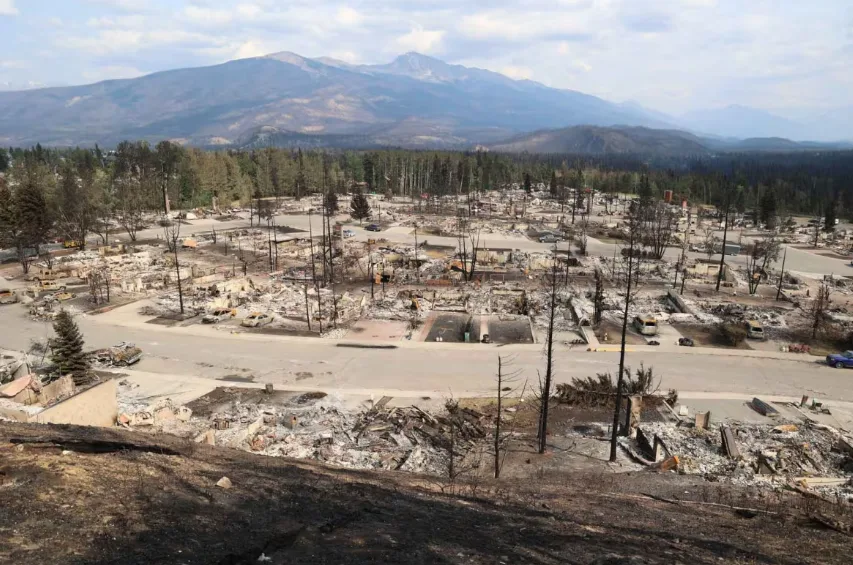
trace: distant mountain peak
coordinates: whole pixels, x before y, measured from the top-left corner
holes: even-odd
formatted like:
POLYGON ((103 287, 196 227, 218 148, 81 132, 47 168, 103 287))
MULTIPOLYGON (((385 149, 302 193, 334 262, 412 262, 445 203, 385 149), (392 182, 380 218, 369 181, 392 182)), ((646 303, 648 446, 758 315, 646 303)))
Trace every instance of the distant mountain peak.
POLYGON ((342 60, 331 57, 324 56, 315 58, 313 60, 328 66, 335 67, 343 69, 350 69, 358 66, 353 64, 342 60))
POLYGON ((412 51, 398 56, 390 63, 386 65, 379 65, 372 67, 381 72, 389 72, 395 74, 400 74, 427 81, 445 81, 457 79, 456 67, 438 59, 412 51))
POLYGON ((270 59, 296 66, 308 72, 317 72, 311 67, 310 60, 295 53, 287 51, 280 52, 269 54, 261 57, 265 59, 270 59))

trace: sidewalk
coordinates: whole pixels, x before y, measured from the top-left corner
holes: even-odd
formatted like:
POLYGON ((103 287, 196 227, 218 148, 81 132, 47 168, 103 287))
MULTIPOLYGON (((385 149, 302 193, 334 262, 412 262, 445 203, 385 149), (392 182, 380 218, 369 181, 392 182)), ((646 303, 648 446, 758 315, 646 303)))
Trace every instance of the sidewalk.
MULTIPOLYGON (((401 349, 470 350, 496 349, 512 351, 540 351, 543 344, 499 344, 432 342, 409 340, 386 341, 374 340, 365 342, 345 337, 339 339, 223 331, 212 325, 193 324, 186 326, 165 326, 147 323, 137 312, 142 302, 136 302, 102 314, 86 317, 93 323, 131 328, 160 333, 177 333, 219 339, 270 341, 293 343, 309 343, 313 345, 368 347, 386 345, 401 349)), ((677 355, 704 355, 770 359, 809 363, 821 362, 823 357, 777 351, 748 350, 702 347, 628 345, 625 352, 638 353, 667 353, 677 355)), ((555 343, 558 349, 580 353, 620 352, 620 344, 602 345, 591 331, 581 328, 589 343, 586 347, 566 347, 555 343)), ((420 335, 427 335, 422 330, 420 335)))
MULTIPOLYGON (((260 389, 265 387, 265 382, 236 382, 179 374, 153 373, 131 369, 109 370, 137 386, 132 393, 152 403, 160 399, 169 398, 178 403, 185 404, 210 392, 219 387, 260 389)), ((390 396, 398 405, 439 406, 442 402, 446 391, 430 390, 410 390, 386 388, 345 388, 289 383, 275 383, 276 390, 296 393, 322 391, 338 397, 347 404, 355 406, 367 400, 390 396)), ((715 422, 731 420, 767 423, 768 419, 746 406, 756 395, 730 392, 679 391, 679 405, 688 405, 689 413, 688 419, 700 411, 710 411, 715 422)), ((853 429, 853 402, 825 400, 832 412, 832 416, 810 415, 814 420, 824 420, 835 428, 853 429)), ((456 398, 492 398, 495 391, 471 390, 456 390, 456 398)), ((764 402, 799 404, 801 398, 773 395, 759 395, 764 402)), ((796 418, 795 410, 778 406, 784 417, 796 418)))

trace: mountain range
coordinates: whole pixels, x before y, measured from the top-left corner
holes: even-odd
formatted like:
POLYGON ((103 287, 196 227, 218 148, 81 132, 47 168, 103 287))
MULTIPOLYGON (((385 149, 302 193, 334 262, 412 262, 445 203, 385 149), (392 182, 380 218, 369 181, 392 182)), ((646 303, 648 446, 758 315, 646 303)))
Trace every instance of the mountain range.
POLYGON ((618 104, 576 91, 551 88, 531 80, 514 80, 496 72, 450 64, 418 53, 407 53, 384 65, 355 65, 328 58, 311 59, 287 52, 239 60, 213 66, 164 71, 132 79, 106 81, 90 85, 0 93, 0 145, 112 145, 123 139, 171 140, 201 146, 257 147, 271 145, 293 146, 467 148, 482 144, 501 150, 543 150, 554 147, 577 147, 583 151, 642 150, 688 153, 722 149, 738 141, 724 138, 763 135, 796 138, 796 124, 741 107, 675 118, 629 103, 618 104), (596 126, 575 129, 569 139, 541 131, 575 126, 596 126), (686 129, 725 136, 718 140, 704 140, 676 129, 686 129), (757 114, 755 131, 750 130, 750 112, 757 114), (714 124, 737 124, 737 131, 714 124), (648 127, 666 131, 654 134, 648 127))
POLYGON ((690 155, 708 155, 724 152, 790 152, 853 149, 853 143, 841 143, 797 142, 781 138, 754 138, 742 139, 703 137, 679 130, 618 126, 609 127, 591 126, 573 126, 568 128, 543 130, 517 136, 488 146, 490 150, 506 152, 594 154, 633 154, 663 156, 690 155))

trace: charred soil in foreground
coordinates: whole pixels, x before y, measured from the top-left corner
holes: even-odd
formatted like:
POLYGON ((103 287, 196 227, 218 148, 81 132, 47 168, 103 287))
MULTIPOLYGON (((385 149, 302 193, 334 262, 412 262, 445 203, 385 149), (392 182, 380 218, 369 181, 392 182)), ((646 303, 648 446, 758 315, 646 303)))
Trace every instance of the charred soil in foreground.
POLYGON ((0 427, 0 561, 19 564, 68 563, 431 563, 738 563, 848 563, 852 537, 821 525, 814 517, 831 515, 849 524, 851 512, 798 494, 760 494, 649 471, 630 473, 555 474, 518 482, 486 481, 450 484, 441 480, 391 472, 352 472, 314 464, 195 444, 169 436, 146 436, 120 430, 2 423, 0 427), (214 486, 225 475, 234 483, 230 489, 214 486))

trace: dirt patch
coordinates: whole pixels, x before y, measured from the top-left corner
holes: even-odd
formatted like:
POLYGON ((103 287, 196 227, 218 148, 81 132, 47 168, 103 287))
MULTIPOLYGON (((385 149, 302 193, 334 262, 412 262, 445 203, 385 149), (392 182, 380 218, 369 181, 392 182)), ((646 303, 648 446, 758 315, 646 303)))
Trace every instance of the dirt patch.
POLYGON ((254 382, 254 376, 248 375, 240 375, 234 374, 232 375, 227 375, 219 378, 216 380, 224 381, 244 383, 249 383, 254 382))
POLYGON ((156 325, 168 326, 172 326, 177 323, 175 320, 163 317, 157 317, 148 320, 147 319, 145 323, 156 325))
POLYGON ((729 349, 740 349, 744 350, 751 349, 746 340, 735 347, 726 342, 713 325, 706 325, 708 326, 688 324, 671 324, 685 337, 693 339, 695 346, 729 349))
POLYGON ((253 333, 269 335, 293 336, 304 337, 320 337, 320 333, 313 331, 301 330, 286 328, 279 328, 267 326, 256 328, 250 328, 246 330, 250 333, 253 333))
POLYGON ((440 341, 463 343, 465 342, 465 333, 469 333, 469 340, 471 336, 473 324, 473 319, 469 314, 446 313, 441 313, 437 314, 433 314, 434 320, 425 339, 428 342, 433 342, 440 338, 440 341))
MULTIPOLYGON (((501 320, 495 316, 491 316, 488 327, 489 331, 490 339, 493 343, 503 344, 514 343, 534 343, 534 341, 529 320, 525 318, 513 320, 501 320)), ((475 333, 479 336, 479 329, 475 333)))
POLYGON ((282 404, 293 398, 297 393, 285 391, 274 391, 269 395, 264 389, 246 388, 218 387, 209 393, 187 404, 195 416, 208 417, 227 408, 235 402, 253 404, 282 404))
MULTIPOLYGON (((602 344, 619 344, 621 339, 621 325, 610 320, 604 319, 597 327, 594 332, 596 336, 602 344), (603 339, 606 332, 608 339, 603 339)), ((646 345, 647 341, 644 337, 633 331, 629 324, 626 334, 626 345, 646 345)))

